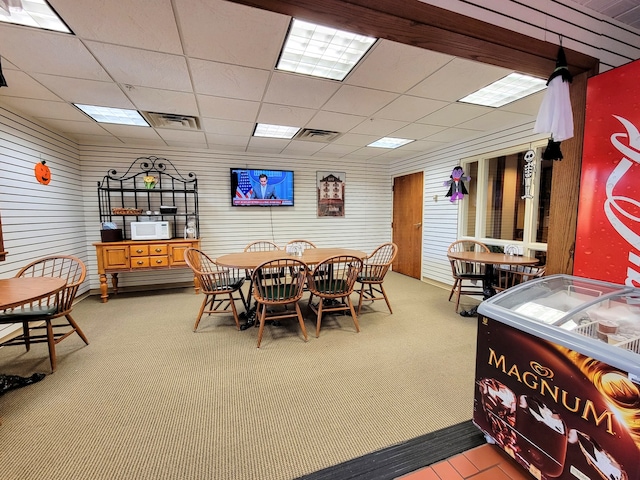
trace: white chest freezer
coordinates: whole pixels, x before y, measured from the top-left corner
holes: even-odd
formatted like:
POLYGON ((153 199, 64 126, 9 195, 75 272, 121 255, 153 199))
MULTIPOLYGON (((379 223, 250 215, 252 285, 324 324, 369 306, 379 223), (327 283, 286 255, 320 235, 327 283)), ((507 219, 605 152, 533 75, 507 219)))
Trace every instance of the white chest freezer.
POLYGON ((621 480, 640 480, 640 289, 566 275, 555 275, 530 281, 505 291, 481 303, 479 309, 474 414, 474 422, 489 438, 513 457, 537 479, 621 480))

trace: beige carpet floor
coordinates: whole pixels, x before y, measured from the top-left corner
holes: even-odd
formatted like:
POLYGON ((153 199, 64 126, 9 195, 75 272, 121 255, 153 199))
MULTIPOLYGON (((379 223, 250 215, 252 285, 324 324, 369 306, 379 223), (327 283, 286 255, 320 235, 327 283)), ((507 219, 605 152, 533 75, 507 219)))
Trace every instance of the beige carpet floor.
MULTIPOLYGON (((319 339, 314 337, 314 317, 304 307, 310 339, 305 343, 295 320, 280 327, 266 327, 261 349, 256 348, 257 328, 237 332, 231 316, 205 316, 197 333, 191 331, 202 297, 189 288, 114 295, 105 305, 94 295, 77 303, 72 314, 90 340, 88 347, 75 335, 58 344, 58 370, 36 384, 7 392, 0 399, 0 465, 3 480, 58 479, 193 479, 288 480, 472 418, 476 325, 476 319, 458 316, 446 290, 391 272, 385 283, 395 313, 390 316, 383 301, 372 303, 360 313, 361 333, 357 334, 350 316, 326 316, 319 339)), ((50 370, 45 345, 39 344, 27 353, 20 347, 0 348, 0 373, 26 376, 50 370)))

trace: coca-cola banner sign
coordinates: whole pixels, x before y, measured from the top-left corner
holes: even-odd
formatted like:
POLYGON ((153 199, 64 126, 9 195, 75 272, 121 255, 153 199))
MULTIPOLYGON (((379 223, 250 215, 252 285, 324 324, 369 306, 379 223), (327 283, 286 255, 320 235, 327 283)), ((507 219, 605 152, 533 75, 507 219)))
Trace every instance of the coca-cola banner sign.
POLYGON ((574 275, 640 287, 640 82, 640 60, 639 60, 588 79, 586 116, 574 270, 574 275))

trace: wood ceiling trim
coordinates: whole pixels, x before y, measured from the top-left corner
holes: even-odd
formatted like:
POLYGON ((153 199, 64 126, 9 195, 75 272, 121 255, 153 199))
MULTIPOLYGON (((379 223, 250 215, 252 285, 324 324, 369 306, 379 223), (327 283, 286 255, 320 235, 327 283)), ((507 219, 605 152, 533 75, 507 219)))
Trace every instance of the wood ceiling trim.
MULTIPOLYGON (((463 58, 506 68, 544 78, 554 70, 558 46, 472 18, 415 0, 399 2, 394 0, 277 0, 230 0, 231 2, 259 8, 358 33, 385 39, 463 58)), ((565 48, 569 68, 574 75, 583 72, 596 73, 599 62, 596 58, 565 48)))

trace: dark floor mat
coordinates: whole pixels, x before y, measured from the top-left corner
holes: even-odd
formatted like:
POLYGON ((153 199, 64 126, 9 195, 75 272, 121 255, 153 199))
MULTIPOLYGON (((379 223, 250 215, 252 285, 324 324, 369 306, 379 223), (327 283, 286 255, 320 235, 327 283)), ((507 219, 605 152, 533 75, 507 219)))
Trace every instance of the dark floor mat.
POLYGON ((296 480, 390 480, 451 457, 486 443, 485 437, 475 425, 470 420, 410 440, 334 466, 301 477, 296 480))

